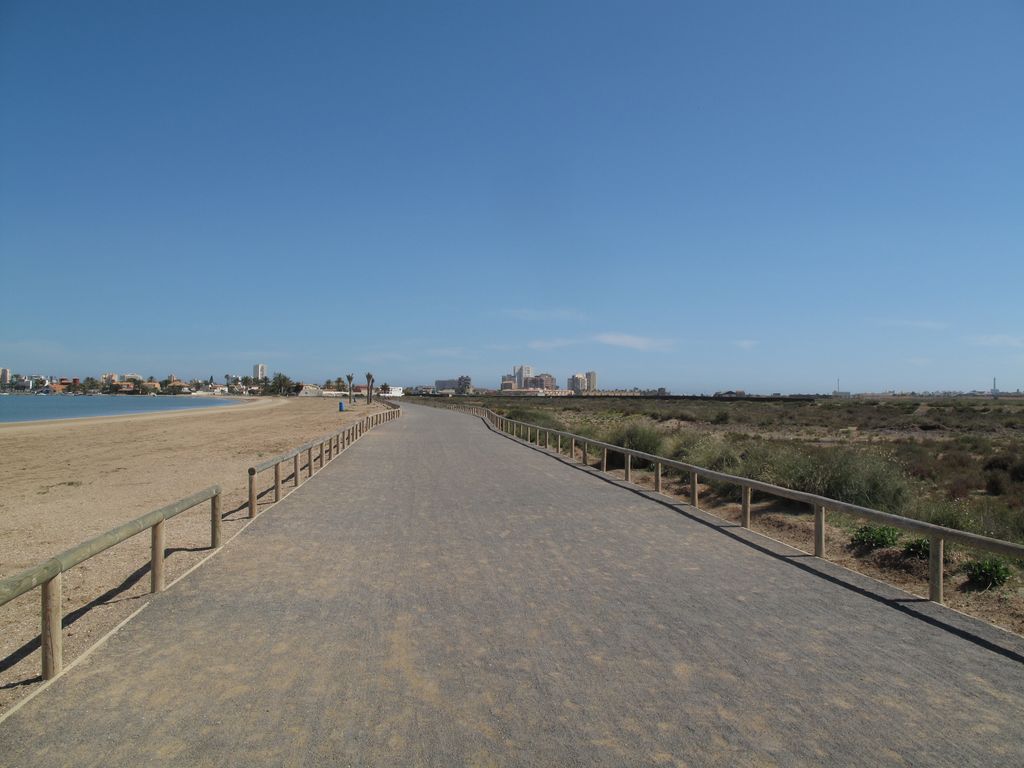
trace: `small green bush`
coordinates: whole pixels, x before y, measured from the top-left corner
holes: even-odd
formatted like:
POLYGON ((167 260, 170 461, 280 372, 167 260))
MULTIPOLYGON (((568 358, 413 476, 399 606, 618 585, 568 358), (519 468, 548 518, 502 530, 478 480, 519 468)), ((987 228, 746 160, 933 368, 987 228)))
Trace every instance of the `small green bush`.
POLYGON ((726 411, 723 410, 718 412, 712 419, 712 423, 717 424, 727 424, 730 420, 730 414, 726 411))
MULTIPOLYGON (((662 455, 663 435, 658 429, 641 421, 631 421, 613 431, 608 437, 607 442, 621 447, 655 455, 662 455)), ((609 451, 608 464, 612 467, 624 467, 624 459, 622 455, 609 451)), ((647 463, 634 459, 631 466, 638 467, 643 466, 647 463)))
POLYGON ((946 502, 926 502, 913 516, 928 522, 945 527, 969 532, 975 531, 976 522, 971 513, 969 501, 964 500, 946 502))
POLYGON ((1012 456, 1005 454, 998 454, 991 457, 984 463, 983 468, 986 471, 993 471, 1000 470, 1005 471, 1009 470, 1014 461, 1012 456))
POLYGON ((505 414, 507 418, 533 425, 558 430, 564 429, 564 426, 559 419, 552 415, 550 411, 544 410, 519 407, 512 407, 507 410, 505 414))
POLYGON ((1019 462, 1010 467, 1009 473, 1011 480, 1018 483, 1024 482, 1024 462, 1019 462))
POLYGON ((915 538, 904 543, 902 550, 904 556, 906 557, 924 560, 929 559, 930 553, 930 540, 927 538, 915 538))
POLYGON ((963 567, 968 578, 968 582, 973 586, 984 589, 1001 586, 1009 579, 1011 572, 1009 565, 1004 559, 997 556, 992 556, 967 562, 963 567))
POLYGON ((993 496, 1002 496, 1008 492, 1010 485, 1010 479, 1008 473, 1000 470, 989 473, 987 477, 985 486, 988 493, 993 496))
POLYGON ((895 546, 901 535, 899 529, 889 526, 864 525, 857 529, 850 540, 854 546, 869 550, 895 546))

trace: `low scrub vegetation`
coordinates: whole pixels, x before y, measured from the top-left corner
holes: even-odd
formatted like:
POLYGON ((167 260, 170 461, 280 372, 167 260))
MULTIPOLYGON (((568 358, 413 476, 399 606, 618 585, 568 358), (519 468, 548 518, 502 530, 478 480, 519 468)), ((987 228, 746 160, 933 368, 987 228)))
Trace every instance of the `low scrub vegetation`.
POLYGON ((966 562, 962 568, 967 575, 968 583, 975 588, 986 589, 1002 586, 1011 577, 1011 570, 1009 565, 1003 558, 992 556, 966 562))
POLYGON ((858 528, 851 538, 851 544, 855 547, 866 550, 872 550, 896 546, 901 536, 900 530, 892 526, 865 525, 858 528))
MULTIPOLYGON (((847 448, 823 448, 782 442, 708 437, 703 439, 680 439, 675 443, 674 458, 708 468, 859 505, 894 512, 904 512, 912 496, 910 483, 898 465, 893 462, 891 456, 875 450, 857 451, 847 448)), ((715 484, 717 491, 731 498, 739 498, 739 489, 729 484, 715 484)))
POLYGON ((529 424, 556 430, 564 430, 565 426, 551 411, 547 410, 518 407, 514 407, 506 410, 504 414, 507 418, 529 424))
MULTIPOLYGON (((605 437, 603 441, 621 447, 655 455, 663 455, 663 446, 664 440, 663 433, 657 428, 641 421, 632 420, 612 430, 605 437)), ((609 452, 608 463, 610 467, 624 467, 624 459, 621 454, 609 452)), ((633 458, 632 465, 639 468, 644 466, 648 463, 633 458)))
POLYGON ((929 559, 930 555, 930 539, 922 537, 912 539, 904 543, 902 547, 902 552, 905 557, 916 559, 925 560, 929 559))

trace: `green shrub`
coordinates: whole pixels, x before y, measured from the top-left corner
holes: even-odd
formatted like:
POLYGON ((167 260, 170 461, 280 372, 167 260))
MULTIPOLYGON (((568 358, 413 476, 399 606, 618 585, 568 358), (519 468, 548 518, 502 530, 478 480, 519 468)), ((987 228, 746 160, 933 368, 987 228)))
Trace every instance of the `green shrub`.
POLYGON ((916 510, 913 516, 928 522, 956 530, 969 531, 975 531, 975 521, 970 511, 970 504, 965 500, 958 500, 949 502, 927 503, 916 510))
POLYGON ((978 497, 971 500, 970 505, 971 528, 974 532, 995 538, 1020 542, 1024 542, 1024 515, 1020 510, 1012 508, 1004 498, 988 497, 978 497))
POLYGON ((1005 454, 998 454, 991 457, 984 463, 983 468, 986 471, 993 471, 1000 470, 1005 471, 1009 470, 1014 461, 1012 456, 1005 454))
POLYGON ((730 420, 730 414, 726 411, 723 410, 718 412, 712 419, 712 423, 717 424, 727 424, 730 420))
POLYGON ((916 538, 905 542, 902 548, 903 555, 907 557, 925 560, 929 559, 930 553, 930 540, 927 538, 916 538))
POLYGON ((1009 490, 1010 484, 1010 479, 1008 473, 1002 470, 990 472, 987 477, 985 486, 988 493, 993 496, 1002 496, 1009 490))
POLYGON ((901 535, 899 529, 890 526, 878 525, 864 525, 857 529, 851 539, 851 543, 857 547, 869 550, 895 546, 901 535))
MULTIPOLYGON (((655 455, 662 455, 663 435, 658 429, 641 421, 630 421, 614 430, 608 437, 606 442, 625 448, 655 455)), ((624 467, 624 458, 621 454, 609 452, 608 463, 610 467, 624 467)), ((648 464, 640 460, 634 459, 631 466, 638 467, 648 464)))
POLYGON ((1019 462, 1010 467, 1009 473, 1011 480, 1018 483, 1024 482, 1024 462, 1019 462))
POLYGON ((984 589, 1001 586, 1009 579, 1011 572, 1009 565, 1003 558, 996 556, 991 556, 967 562, 962 568, 967 575, 969 583, 973 586, 984 589))
POLYGON ((521 407, 512 407, 506 411, 505 416, 509 419, 547 428, 560 430, 564 429, 563 423, 546 410, 537 410, 521 407))

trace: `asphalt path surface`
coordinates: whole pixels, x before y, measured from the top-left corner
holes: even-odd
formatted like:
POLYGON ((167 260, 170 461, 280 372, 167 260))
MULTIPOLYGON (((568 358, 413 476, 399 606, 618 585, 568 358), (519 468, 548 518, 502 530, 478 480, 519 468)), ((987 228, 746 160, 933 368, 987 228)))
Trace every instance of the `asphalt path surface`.
POLYGON ((13 766, 731 766, 1024 765, 1024 643, 1022 639, 795 551, 665 498, 639 491, 492 431, 475 416, 407 406, 401 419, 373 430, 306 484, 267 511, 217 556, 166 592, 83 661, 0 724, 0 765, 13 766))

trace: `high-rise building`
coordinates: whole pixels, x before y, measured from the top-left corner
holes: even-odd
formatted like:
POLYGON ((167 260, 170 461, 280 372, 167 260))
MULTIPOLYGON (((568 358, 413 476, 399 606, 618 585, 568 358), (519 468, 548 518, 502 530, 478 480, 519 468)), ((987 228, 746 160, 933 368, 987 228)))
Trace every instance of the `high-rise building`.
POLYGON ((0 368, 0 386, 8 386, 11 382, 11 372, 9 368, 0 368))
POLYGON ((525 380, 533 376, 533 371, 532 366, 524 364, 513 368, 513 376, 515 377, 516 387, 520 389, 525 388, 525 380))
POLYGON ((253 378, 257 381, 261 381, 267 377, 267 366, 264 364, 255 364, 253 367, 253 378))
POLYGON ((586 387, 587 391, 597 391, 597 375, 596 371, 589 371, 585 374, 586 380, 586 387))
POLYGON ((581 394, 587 389, 587 377, 582 373, 576 373, 568 377, 567 382, 567 388, 577 394, 581 394))

